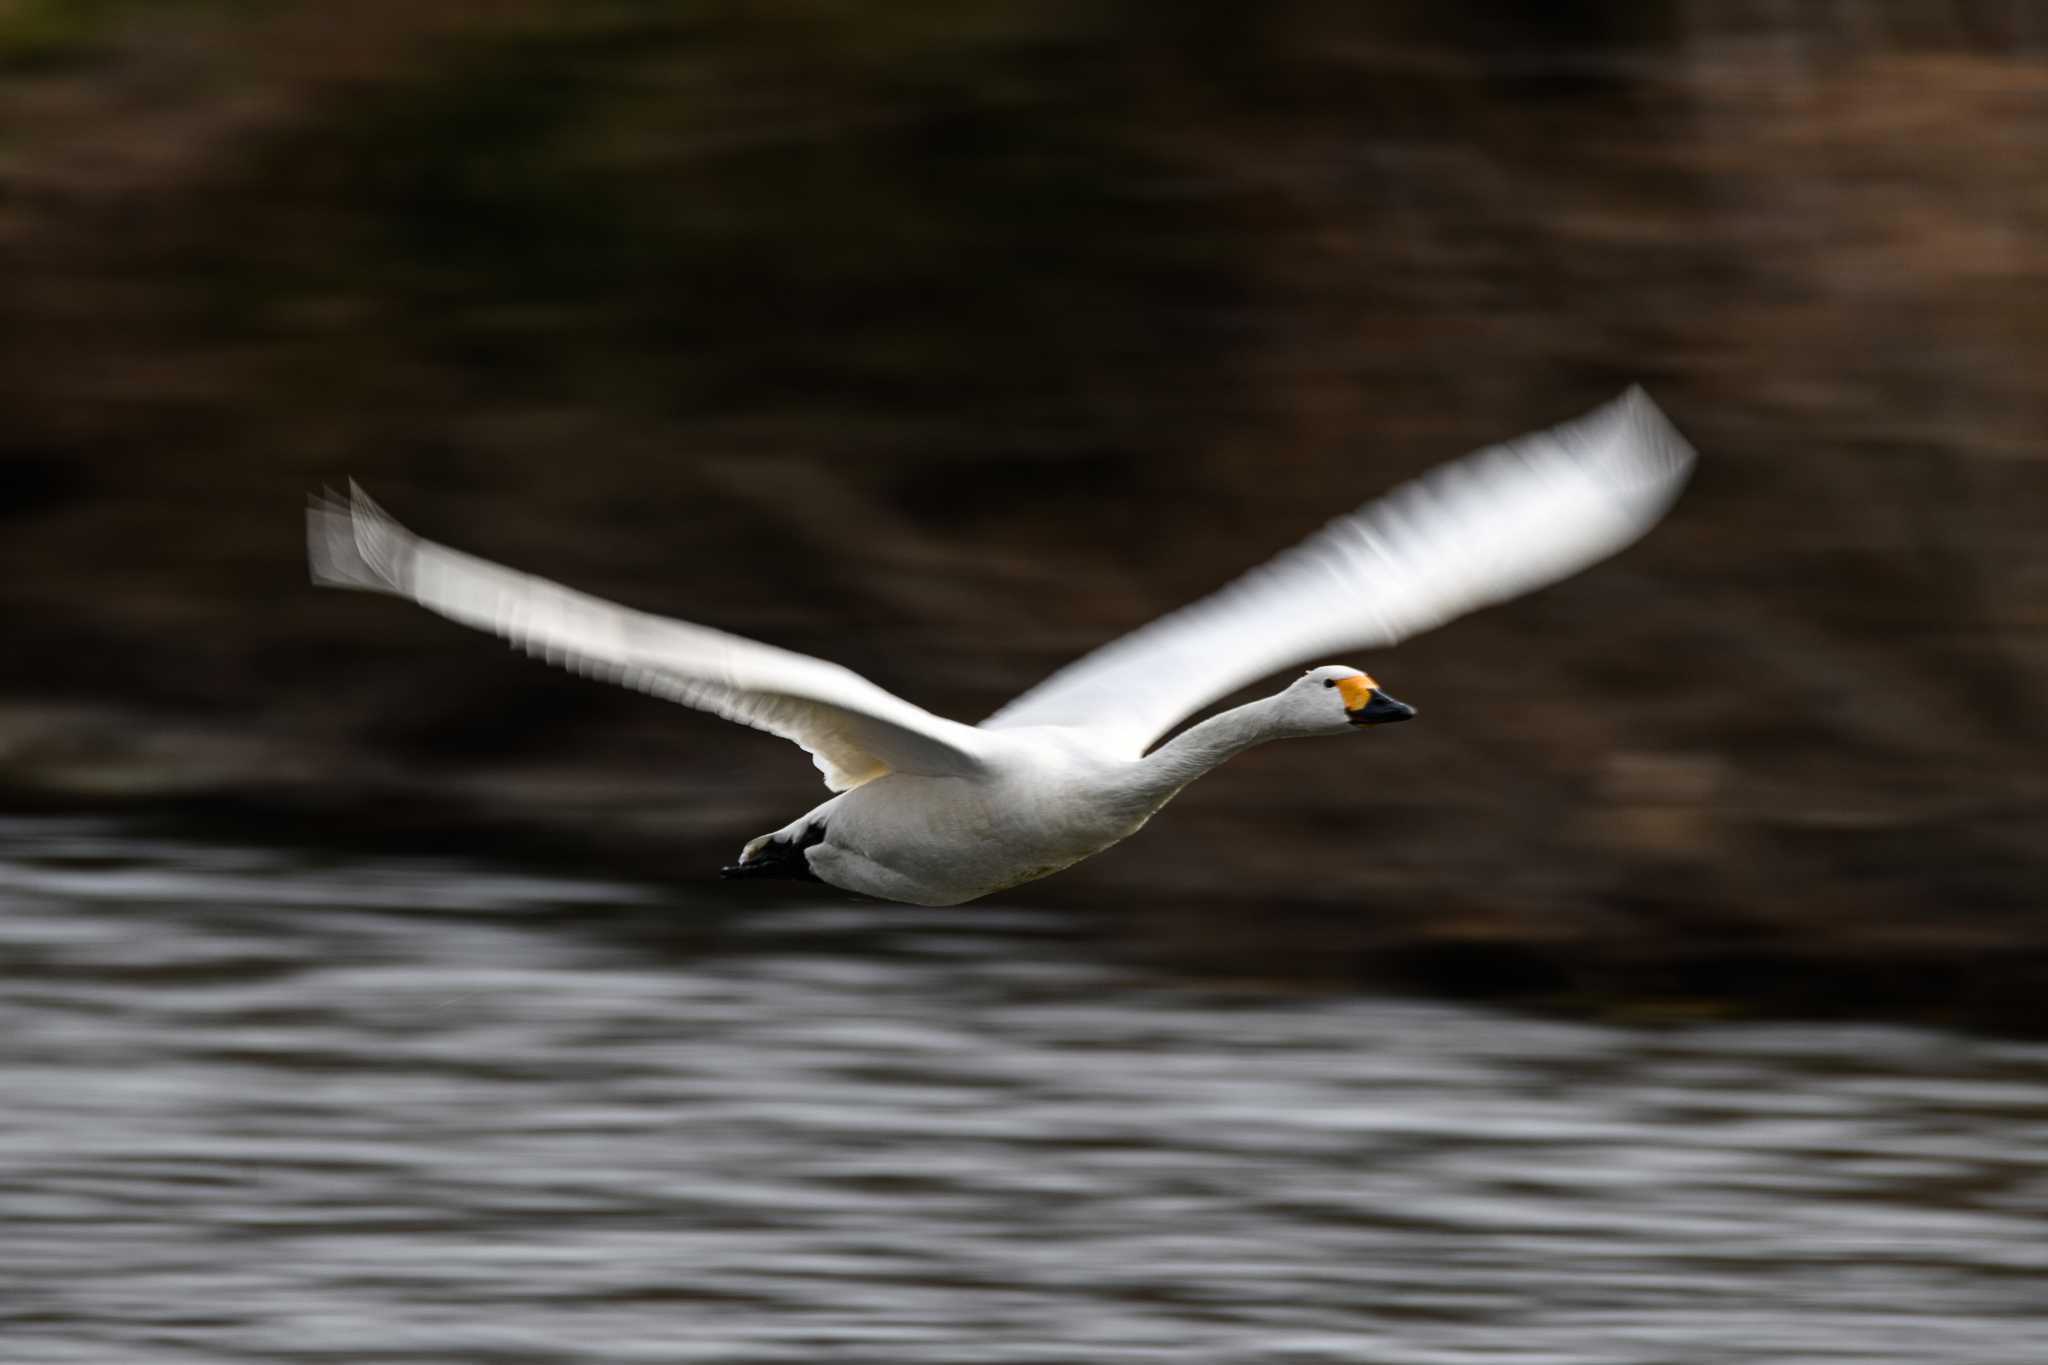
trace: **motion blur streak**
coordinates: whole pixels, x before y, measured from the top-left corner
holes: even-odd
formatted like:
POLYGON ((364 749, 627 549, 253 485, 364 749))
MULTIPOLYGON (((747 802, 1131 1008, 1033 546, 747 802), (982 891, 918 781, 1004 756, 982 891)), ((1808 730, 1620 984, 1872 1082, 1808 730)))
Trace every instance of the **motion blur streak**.
POLYGON ((0 1095, 0 1331, 9 1365, 138 1362, 765 1362, 1461 1362, 1825 1361, 2014 1365, 2047 1338, 2048 1048, 1896 1028, 1757 1026, 1627 1028, 1545 1023, 1445 1004, 1195 990, 1108 965, 1075 922, 1049 912, 814 905, 730 918, 624 886, 514 876, 448 862, 348 862, 135 838, 94 823, 11 823, 0 829, 0 1095), (716 926, 717 950, 692 948, 674 926, 701 913, 716 926))
POLYGON ((1001 1365, 1821 1365, 2039 1365, 2048 1330, 2048 1051, 1902 1023, 2048 1033, 2048 7, 2023 0, 1502 4, 1495 0, 946 0, 0 0, 0 810, 123 820, 7 825, 0 857, 0 1365, 1001 1365), (305 585, 302 492, 354 475, 432 537, 626 604, 834 660, 938 714, 971 717, 1440 461, 1588 409, 1637 380, 1708 458, 1658 532, 1597 571, 1350 663, 1424 714, 1351 743, 1262 746, 1129 841, 1059 876, 943 915, 875 909, 713 876, 737 845, 815 801, 816 771, 776 740, 551 670, 418 613, 305 585), (509 837, 605 884, 488 864, 509 837), (306 840, 443 855, 424 863, 286 851, 306 840), (1571 1025, 1442 1001, 1513 997, 1575 1014, 1571 1025))

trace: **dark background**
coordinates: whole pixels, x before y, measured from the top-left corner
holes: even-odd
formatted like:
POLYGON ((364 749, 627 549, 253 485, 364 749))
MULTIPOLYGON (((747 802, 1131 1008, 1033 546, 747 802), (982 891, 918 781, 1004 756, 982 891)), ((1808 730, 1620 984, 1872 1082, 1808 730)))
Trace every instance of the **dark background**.
POLYGON ((1197 786, 1137 840, 1008 900, 1096 904, 1166 951, 1274 975, 1361 977, 1603 1005, 1931 1011, 2035 1029, 2048 976, 2048 721, 2048 171, 2048 13, 2028 3, 1175 6, 1006 0, 929 3, 354 0, 351 4, 17 0, 0 12, 0 769, 13 807, 102 806, 275 826, 283 836, 476 844, 694 880, 821 797, 804 756, 775 740, 549 670, 416 610, 307 586, 299 511, 307 488, 354 475, 423 534, 626 601, 834 658, 938 712, 975 720, 1065 660, 1205 590, 1405 475, 1645 384, 1703 452, 1692 489, 1646 542, 1579 579, 1394 650, 1357 657, 1426 719, 1351 745, 1271 745, 1197 786))

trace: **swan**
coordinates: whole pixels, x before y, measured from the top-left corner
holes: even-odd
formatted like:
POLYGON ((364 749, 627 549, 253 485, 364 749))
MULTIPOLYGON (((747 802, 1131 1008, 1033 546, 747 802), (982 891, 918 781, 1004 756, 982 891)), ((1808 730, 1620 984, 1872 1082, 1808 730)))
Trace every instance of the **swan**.
POLYGON ((539 657, 790 739, 808 751, 833 796, 788 825, 747 842, 726 877, 796 877, 879 898, 927 906, 955 905, 1057 872, 1134 834, 1186 785, 1247 747, 1278 738, 1354 734, 1416 715, 1361 669, 1336 663, 1311 668, 1274 695, 1222 712, 1153 745, 1190 715, 1255 680, 1314 656, 1390 644, 1574 573, 1636 541, 1666 511, 1692 470, 1693 450, 1639 387, 1578 419, 1453 461, 1353 512, 1221 589, 1075 661, 974 726, 935 715, 832 663, 726 633, 630 609, 420 538, 395 521, 358 486, 308 501, 310 574, 317 585, 396 594, 462 624, 493 632, 539 657))

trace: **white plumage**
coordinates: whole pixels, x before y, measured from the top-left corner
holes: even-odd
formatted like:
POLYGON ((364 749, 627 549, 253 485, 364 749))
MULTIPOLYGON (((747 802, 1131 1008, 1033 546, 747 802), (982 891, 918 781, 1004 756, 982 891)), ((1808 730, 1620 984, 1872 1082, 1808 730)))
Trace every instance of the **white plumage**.
POLYGON ((783 829, 750 842, 730 874, 812 876, 845 889, 924 905, 954 904, 1053 872, 1129 836, 1191 779, 1254 742, 1350 730, 1414 714, 1353 667, 1315 668, 1276 695, 1210 718, 1149 753, 1155 741, 1194 712, 1259 678, 1319 654, 1391 644, 1466 613, 1558 580, 1612 554, 1645 533, 1675 498, 1694 463, 1691 448, 1640 389, 1573 422, 1475 453, 1398 488, 1212 594, 1075 661, 974 727, 933 715, 838 665, 717 631, 626 608, 413 536, 352 484, 350 499, 314 498, 308 512, 309 557, 315 583, 403 595, 451 619, 502 635, 537 656, 789 738, 808 751, 836 796, 783 829))

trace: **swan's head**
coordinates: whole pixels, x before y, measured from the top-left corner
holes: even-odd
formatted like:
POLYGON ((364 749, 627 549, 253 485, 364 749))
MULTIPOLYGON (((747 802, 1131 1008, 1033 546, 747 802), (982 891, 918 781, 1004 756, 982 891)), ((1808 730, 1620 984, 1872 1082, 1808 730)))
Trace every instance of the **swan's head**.
POLYGON ((1366 727, 1409 720, 1417 714, 1414 708, 1389 696, 1372 677, 1353 667, 1330 665, 1309 670, 1283 693, 1296 713, 1317 732, 1333 732, 1354 727, 1366 727))

